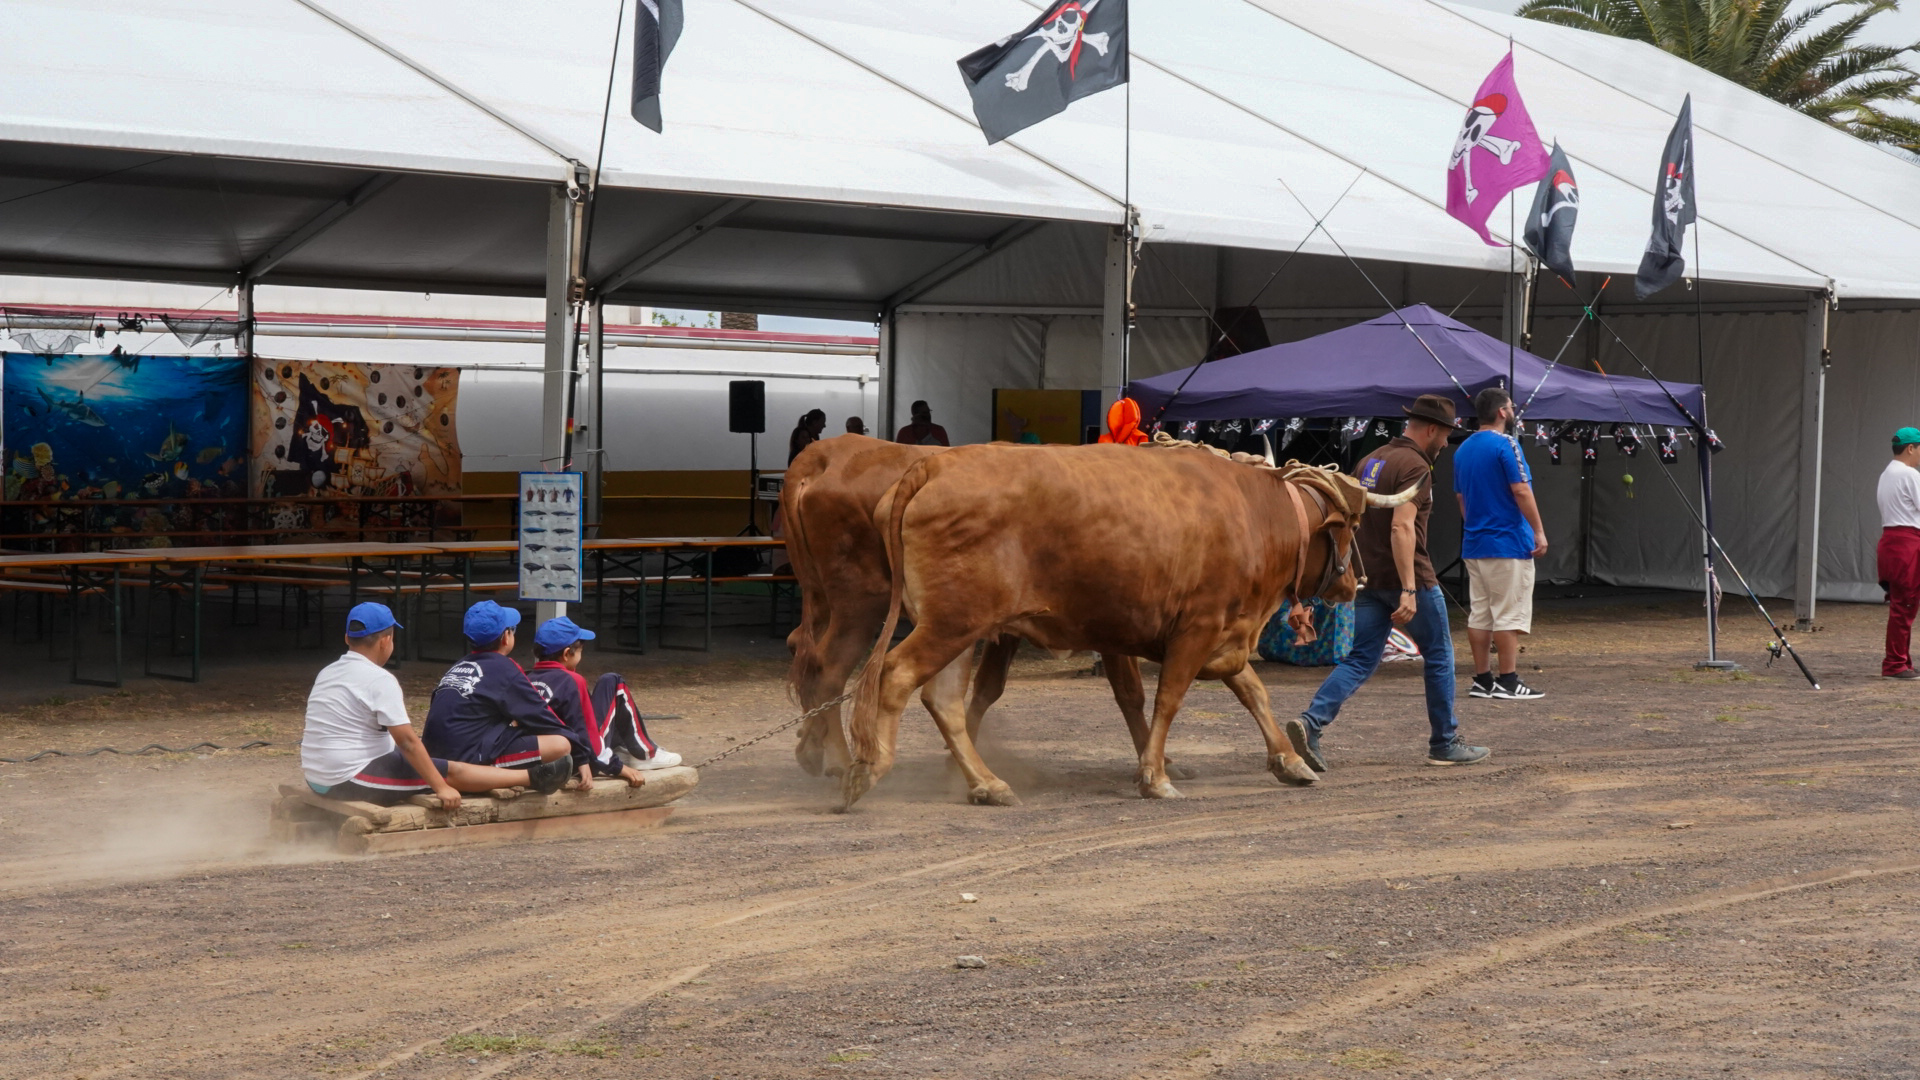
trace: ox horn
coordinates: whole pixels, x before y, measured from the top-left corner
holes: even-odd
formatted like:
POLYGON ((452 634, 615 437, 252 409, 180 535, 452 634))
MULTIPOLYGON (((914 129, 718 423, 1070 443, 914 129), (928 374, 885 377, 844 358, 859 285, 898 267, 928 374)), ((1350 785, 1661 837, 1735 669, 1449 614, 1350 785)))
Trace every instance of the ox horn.
POLYGON ((1374 508, 1389 508, 1396 507, 1410 501, 1417 495, 1420 486, 1418 482, 1396 495, 1384 496, 1369 492, 1365 493, 1366 500, 1369 507, 1374 508))

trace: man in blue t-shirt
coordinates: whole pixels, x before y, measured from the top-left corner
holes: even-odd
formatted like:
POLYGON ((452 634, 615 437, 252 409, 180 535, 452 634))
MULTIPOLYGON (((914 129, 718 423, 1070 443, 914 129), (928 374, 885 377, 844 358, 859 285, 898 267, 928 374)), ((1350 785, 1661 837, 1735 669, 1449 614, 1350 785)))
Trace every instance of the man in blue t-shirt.
POLYGON ((1536 559, 1547 551, 1547 539, 1530 483, 1530 474, 1516 440, 1509 433, 1517 417, 1509 394, 1491 386, 1474 397, 1481 427, 1454 452, 1453 475, 1464 527, 1461 555, 1467 566, 1470 582, 1469 641, 1476 669, 1469 695, 1476 698, 1537 700, 1545 695, 1523 683, 1517 672, 1518 635, 1530 632, 1536 559), (1499 675, 1492 673, 1490 652, 1498 655, 1499 675))

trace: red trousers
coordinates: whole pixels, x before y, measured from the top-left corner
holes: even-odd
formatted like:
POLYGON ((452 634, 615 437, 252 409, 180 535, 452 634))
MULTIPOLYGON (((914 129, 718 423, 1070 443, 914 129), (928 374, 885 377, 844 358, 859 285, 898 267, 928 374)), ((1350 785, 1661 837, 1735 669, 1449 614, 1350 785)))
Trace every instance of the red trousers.
POLYGON ((1884 527, 1877 549, 1877 566, 1880 583, 1888 593, 1889 611, 1882 675, 1891 675, 1912 667, 1910 643, 1913 624, 1920 609, 1920 529, 1904 526, 1884 527))

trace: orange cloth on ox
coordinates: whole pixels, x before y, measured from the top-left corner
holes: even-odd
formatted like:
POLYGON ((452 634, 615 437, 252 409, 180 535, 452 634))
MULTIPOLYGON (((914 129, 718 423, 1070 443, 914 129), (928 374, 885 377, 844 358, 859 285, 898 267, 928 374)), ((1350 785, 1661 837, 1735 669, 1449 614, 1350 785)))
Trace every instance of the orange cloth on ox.
POLYGON ((1098 442, 1128 445, 1140 445, 1149 441, 1148 435, 1139 429, 1142 414, 1139 404, 1129 397, 1122 397, 1109 408, 1107 416, 1108 431, 1099 437, 1098 442))

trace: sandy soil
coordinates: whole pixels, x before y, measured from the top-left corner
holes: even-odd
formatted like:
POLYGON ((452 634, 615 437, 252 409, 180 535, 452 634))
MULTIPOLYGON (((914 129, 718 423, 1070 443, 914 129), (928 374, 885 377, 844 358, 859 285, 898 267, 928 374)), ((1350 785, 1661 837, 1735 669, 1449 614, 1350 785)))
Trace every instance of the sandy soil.
MULTIPOLYGON (((1144 802, 1133 794, 1126 738, 1102 681, 1083 676, 1084 661, 1022 660, 993 726, 989 758, 1026 801, 1015 809, 968 807, 924 713, 906 717, 901 767, 849 815, 832 813, 832 789, 797 770, 785 735, 714 766, 668 827, 642 836, 355 860, 271 851, 263 841, 271 786, 290 780, 309 662, 0 712, 0 752, 160 740, 275 741, 263 751, 0 765, 0 1074, 25 1077, 1354 1077, 1892 1077, 1920 1075, 1917 821, 1920 687, 1875 678, 1881 608, 1828 607, 1825 631, 1801 640, 1828 688, 1817 693, 1760 653, 1761 628, 1729 600, 1729 651, 1755 670, 1736 676, 1696 674, 1697 606, 1564 604, 1547 613, 1524 659, 1549 698, 1532 704, 1462 701, 1465 733, 1496 751, 1481 768, 1427 769, 1417 670, 1387 667, 1327 735, 1333 771, 1312 790, 1283 789, 1264 773, 1256 731, 1223 687, 1202 684, 1174 729, 1173 754, 1201 772, 1180 801, 1144 802)), ((661 737, 695 761, 791 715, 774 657, 694 664, 649 658, 635 675, 649 711, 685 713, 661 737)), ((1320 673, 1263 665, 1282 716, 1304 705, 1320 673)), ((423 696, 437 672, 410 664, 409 695, 423 696)))

